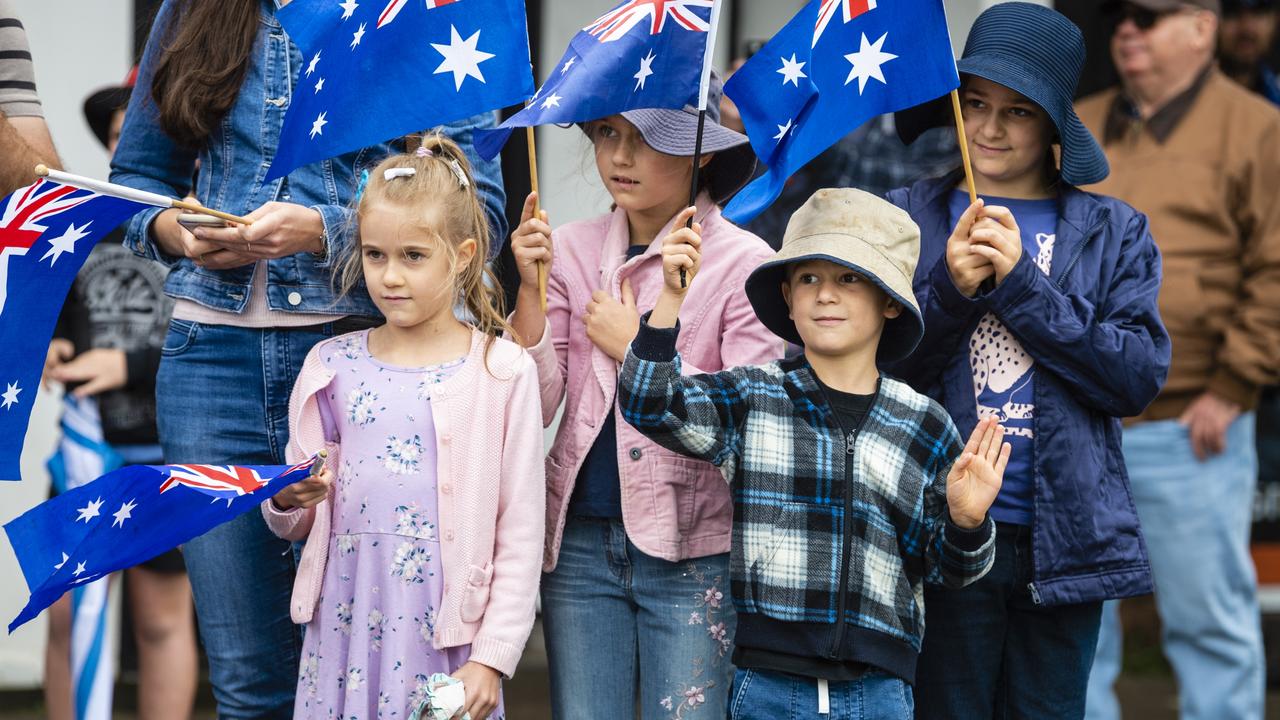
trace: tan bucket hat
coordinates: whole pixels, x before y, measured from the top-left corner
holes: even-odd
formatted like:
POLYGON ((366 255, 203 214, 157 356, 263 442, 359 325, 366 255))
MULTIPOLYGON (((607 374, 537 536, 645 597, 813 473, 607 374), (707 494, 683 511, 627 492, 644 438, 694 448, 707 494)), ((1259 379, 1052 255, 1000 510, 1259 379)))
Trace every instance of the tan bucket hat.
POLYGON ((746 281, 746 293, 760 321, 779 337, 803 345, 781 291, 781 284, 787 279, 787 265, 808 260, 826 260, 850 268, 874 283, 902 305, 904 310, 898 317, 887 321, 876 355, 880 361, 898 360, 909 355, 923 335, 924 325, 913 291, 913 279, 919 256, 921 233, 906 211, 872 194, 853 188, 829 188, 817 190, 789 220, 780 251, 753 271, 746 281))

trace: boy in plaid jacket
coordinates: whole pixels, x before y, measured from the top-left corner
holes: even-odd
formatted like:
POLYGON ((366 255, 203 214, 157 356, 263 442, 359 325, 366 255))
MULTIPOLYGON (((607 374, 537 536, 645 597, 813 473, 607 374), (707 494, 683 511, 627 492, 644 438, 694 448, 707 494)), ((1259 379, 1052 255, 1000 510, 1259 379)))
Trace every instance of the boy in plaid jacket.
POLYGON ((685 290, 680 273, 694 283, 699 265, 699 226, 684 230, 691 208, 676 219, 678 230, 663 240, 664 288, 629 349, 619 380, 619 404, 625 419, 664 447, 716 464, 730 483, 735 504, 730 585, 738 614, 732 711, 733 718, 911 718, 911 686, 923 631, 923 582, 960 587, 985 575, 994 557, 994 525, 986 513, 999 489, 1010 450, 996 421, 982 421, 964 447, 948 414, 935 402, 877 371, 875 363, 908 355, 924 332, 911 284, 919 251, 919 230, 905 212, 870 194, 854 189, 820 189, 790 220, 781 250, 749 276, 745 290, 758 316, 774 333, 805 348, 803 356, 703 375, 681 376, 677 317, 685 290))

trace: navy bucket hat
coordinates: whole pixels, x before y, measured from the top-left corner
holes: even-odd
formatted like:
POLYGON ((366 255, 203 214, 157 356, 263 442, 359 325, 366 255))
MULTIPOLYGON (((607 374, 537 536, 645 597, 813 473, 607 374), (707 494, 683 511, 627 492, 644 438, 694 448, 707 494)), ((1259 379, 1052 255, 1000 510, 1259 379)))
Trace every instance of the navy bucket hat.
MULTIPOLYGON (((1055 125, 1061 150, 1060 173, 1062 180, 1071 185, 1088 185, 1105 179, 1109 173, 1109 165, 1101 148, 1074 111, 1073 98, 1085 57, 1084 39, 1078 27, 1056 10, 1026 2, 1004 2, 989 8, 977 18, 968 36, 962 58, 956 63, 959 73, 983 78, 1007 87, 1030 100, 1043 109, 1055 125)), ((896 114, 898 132, 904 142, 909 143, 929 128, 952 122, 949 99, 943 98, 896 114)))

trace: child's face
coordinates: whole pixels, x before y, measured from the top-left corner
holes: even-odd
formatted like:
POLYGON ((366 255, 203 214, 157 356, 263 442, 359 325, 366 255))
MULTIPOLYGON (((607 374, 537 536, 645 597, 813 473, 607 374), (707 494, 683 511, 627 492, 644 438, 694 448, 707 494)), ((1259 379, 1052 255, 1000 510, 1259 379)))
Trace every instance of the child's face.
POLYGON ((1046 170, 1045 165, 1054 134, 1054 126, 1044 111, 1036 104, 1005 86, 977 77, 969 77, 963 92, 963 116, 974 173, 986 182, 988 192, 995 194, 1013 194, 1022 192, 1020 186, 1030 184, 1038 190, 1046 170))
POLYGON ((878 342, 886 319, 898 317, 902 308, 890 299, 885 292, 859 274, 841 265, 823 259, 796 263, 790 270, 787 282, 783 282, 782 291, 790 310, 790 315, 805 346, 805 351, 836 357, 854 354, 878 342))
MULTIPOLYGON (((453 314, 456 277, 444 241, 421 227, 415 215, 397 208, 375 203, 364 209, 361 216, 360 235, 363 274, 372 300, 386 318, 388 324, 402 328, 414 328, 453 314)), ((468 239, 457 245, 456 267, 465 267, 475 253, 475 240, 468 239)))
POLYGON ((617 206, 629 212, 656 212, 670 218, 687 203, 692 176, 692 158, 663 154, 651 148, 636 127, 619 114, 587 123, 587 134, 593 145, 596 164, 601 180, 617 206))

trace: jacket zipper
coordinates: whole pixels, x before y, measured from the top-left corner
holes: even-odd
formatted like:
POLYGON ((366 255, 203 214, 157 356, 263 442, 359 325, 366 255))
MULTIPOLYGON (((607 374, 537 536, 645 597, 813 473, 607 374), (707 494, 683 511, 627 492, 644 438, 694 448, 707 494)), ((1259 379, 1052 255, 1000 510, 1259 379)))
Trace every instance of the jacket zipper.
POLYGON ((877 379, 876 391, 867 410, 859 420, 852 433, 847 433, 824 390, 823 395, 833 419, 841 432, 842 439, 845 444, 843 502, 843 527, 841 551, 841 564, 837 600, 837 612, 835 636, 828 657, 838 661, 847 623, 845 617, 847 606, 847 589, 852 537, 852 524, 851 520, 853 493, 852 478, 853 460, 857 439, 864 424, 876 405, 880 390, 880 380, 877 379))

